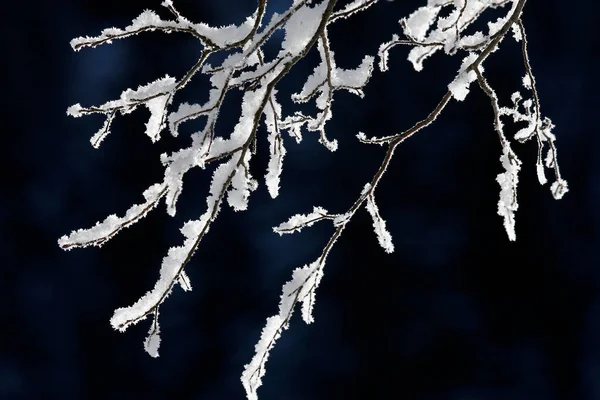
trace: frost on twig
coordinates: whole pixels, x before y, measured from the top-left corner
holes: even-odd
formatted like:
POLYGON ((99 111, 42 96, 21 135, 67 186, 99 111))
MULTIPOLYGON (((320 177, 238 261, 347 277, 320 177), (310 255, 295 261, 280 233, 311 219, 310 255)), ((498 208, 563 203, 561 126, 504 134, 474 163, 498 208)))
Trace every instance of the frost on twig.
POLYGON ((374 229, 380 245, 388 253, 392 253, 394 250, 394 246, 392 242, 392 238, 389 232, 386 227, 386 223, 380 215, 379 210, 375 202, 375 198, 372 192, 367 195, 367 199, 366 208, 373 220, 374 229))
POLYGON ((122 229, 136 222, 154 208, 166 192, 164 185, 156 184, 148 188, 144 193, 145 203, 133 206, 128 210, 124 216, 120 218, 113 214, 107 217, 103 222, 99 222, 94 226, 88 229, 81 229, 73 232, 60 238, 58 242, 61 248, 66 249, 70 249, 74 247, 86 247, 90 245, 101 246, 107 241, 115 235, 122 229))
POLYGON ((518 209, 517 196, 518 173, 521 165, 520 161, 508 146, 503 149, 503 153, 500 159, 505 172, 498 175, 496 179, 501 188, 500 195, 500 199, 498 205, 498 214, 504 218, 504 226, 510 240, 512 241, 516 240, 515 225, 515 217, 514 212, 518 209))
POLYGON ((175 79, 167 75, 165 78, 159 79, 144 86, 140 86, 137 90, 127 89, 121 95, 119 100, 112 100, 100 106, 84 108, 80 104, 76 104, 68 108, 67 114, 74 117, 79 117, 86 114, 101 113, 106 114, 107 118, 101 129, 92 137, 91 142, 94 148, 98 148, 100 144, 110 132, 110 126, 116 113, 127 114, 136 109, 138 105, 143 104, 149 109, 151 114, 146 126, 146 133, 154 143, 160 138, 160 133, 165 126, 166 108, 172 98, 172 94, 176 87, 176 83, 175 79))
POLYGON ((285 233, 293 233, 299 231, 303 228, 312 226, 316 222, 320 220, 327 219, 333 219, 333 216, 329 215, 326 209, 319 207, 314 207, 313 212, 309 214, 298 214, 291 217, 287 222, 283 223, 278 226, 273 228, 274 232, 275 232, 281 235, 285 233))
POLYGON ((250 363, 245 366, 241 379, 249 400, 257 399, 257 390, 261 385, 270 351, 281 335, 282 331, 288 328, 294 308, 297 303, 302 303, 302 318, 307 324, 313 322, 312 311, 314 303, 316 289, 322 277, 323 265, 319 262, 314 262, 309 265, 294 270, 291 281, 287 282, 283 287, 278 314, 268 318, 259 340, 255 347, 255 354, 250 363))
MULTIPOLYGON (((329 39, 329 27, 368 9, 379 0, 354 0, 338 7, 337 0, 294 0, 283 13, 273 13, 269 20, 265 18, 268 0, 258 0, 254 13, 239 24, 217 27, 190 21, 178 11, 173 1, 165 0, 162 4, 174 18, 168 20, 149 10, 144 11, 125 28, 109 28, 92 37, 80 37, 70 41, 74 50, 98 46, 149 31, 175 32, 190 35, 203 45, 197 61, 182 77, 165 76, 137 88, 124 90, 118 98, 97 106, 72 105, 66 113, 74 117, 102 113, 106 119, 90 141, 95 149, 106 139, 115 118, 132 112, 141 106, 151 111, 143 132, 155 143, 166 128, 175 138, 180 135, 180 125, 201 118, 204 124, 180 150, 160 155, 165 172, 162 181, 151 186, 143 193, 145 201, 130 208, 120 217, 112 214, 88 229, 80 229, 58 239, 62 249, 94 245, 101 246, 123 229, 145 216, 164 198, 167 214, 174 216, 186 173, 194 168, 216 163, 204 209, 200 216, 185 223, 181 229, 183 244, 168 250, 162 261, 156 284, 134 304, 116 309, 110 321, 119 332, 151 316, 152 320, 143 348, 152 356, 158 357, 160 342, 159 308, 178 284, 185 292, 193 289, 185 269, 225 202, 235 211, 247 210, 251 195, 260 183, 249 173, 263 123, 269 148, 269 160, 264 180, 267 191, 273 199, 279 195, 286 152, 284 141, 288 134, 299 144, 306 130, 316 136, 318 141, 331 151, 338 149, 338 141, 327 136, 326 125, 334 113, 333 101, 336 91, 344 90, 361 97, 374 71, 375 57, 363 54, 359 65, 339 66, 329 39), (314 104, 314 113, 284 109, 278 100, 277 83, 310 51, 317 52, 320 61, 291 97, 292 102, 314 104), (179 92, 190 80, 203 77, 210 81, 211 87, 206 102, 172 106, 179 92), (217 130, 218 115, 231 90, 242 91, 241 114, 232 131, 217 130), (278 30, 284 33, 277 54, 271 58, 265 57, 264 45, 278 30), (224 60, 211 65, 208 58, 224 60)), ((463 101, 473 89, 472 84, 476 82, 489 99, 494 115, 493 126, 500 143, 502 172, 496 177, 501 189, 498 209, 510 240, 516 240, 515 221, 518 175, 522 164, 511 147, 511 141, 523 142, 535 138, 538 144, 536 171, 540 184, 547 183, 545 168, 554 170, 555 181, 549 186, 554 197, 559 200, 569 189, 560 174, 552 122, 541 114, 535 80, 529 60, 525 30, 521 18, 526 0, 422 0, 426 4, 400 20, 400 31, 378 48, 379 69, 387 72, 391 49, 399 45, 409 46, 408 60, 417 72, 423 69, 425 60, 437 53, 462 58, 462 64, 433 110, 406 130, 377 137, 360 132, 356 136, 361 143, 385 145, 385 154, 379 167, 352 204, 342 212, 332 213, 318 206, 309 214, 296 214, 272 230, 279 234, 296 233, 321 221, 331 221, 333 233, 314 262, 293 271, 291 280, 283 286, 278 313, 267 320, 250 363, 245 366, 242 381, 249 400, 257 399, 257 389, 261 385, 270 351, 289 323, 296 304, 300 303, 303 321, 312 324, 316 290, 322 278, 327 256, 358 210, 364 206, 371 217, 378 242, 387 253, 394 251, 391 235, 376 203, 375 191, 389 166, 395 150, 399 145, 434 122, 451 100, 463 101), (511 98, 512 105, 506 107, 483 75, 485 62, 509 33, 521 46, 525 73, 522 80, 526 95, 516 91, 511 98), (491 7, 506 10, 482 32, 470 30, 476 20, 491 7), (512 136, 504 125, 506 118, 520 127, 512 136)))

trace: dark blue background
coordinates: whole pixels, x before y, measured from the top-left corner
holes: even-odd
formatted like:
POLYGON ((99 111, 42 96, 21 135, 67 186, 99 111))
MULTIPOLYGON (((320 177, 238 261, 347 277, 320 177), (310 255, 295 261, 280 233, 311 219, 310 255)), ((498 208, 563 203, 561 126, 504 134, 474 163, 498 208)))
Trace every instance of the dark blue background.
MULTIPOLYGON (((179 78, 196 61, 200 44, 180 34, 149 33, 74 54, 68 40, 112 26, 124 27, 146 7, 161 11, 160 1, 34 1, 3 4, 2 42, 3 50, 2 132, 3 166, 0 252, 2 256, 0 354, 0 399, 244 399, 239 376, 250 358, 266 317, 276 312, 282 284, 290 278, 292 270, 316 259, 333 229, 328 224, 317 225, 298 234, 279 238, 270 228, 319 204, 333 212, 345 212, 378 167, 384 148, 358 144, 354 134, 385 135, 403 130, 428 114, 442 96, 461 62, 438 54, 417 74, 406 60, 407 48, 396 48, 391 54, 389 73, 375 72, 363 100, 344 92, 337 93, 328 132, 341 143, 336 153, 328 153, 309 132, 299 146, 289 136, 280 197, 271 201, 263 184, 251 197, 249 211, 236 213, 225 207, 187 269, 195 289, 190 293, 175 291, 161 309, 162 357, 152 360, 141 348, 149 320, 119 334, 108 323, 114 308, 131 304, 153 285, 166 249, 181 243, 180 225, 204 212, 210 170, 189 172, 175 219, 165 215, 164 205, 102 247, 64 252, 57 247, 56 238, 142 201, 141 191, 163 177, 158 155, 188 145, 193 123, 176 139, 167 134, 154 146, 142 132, 149 112, 142 108, 115 121, 112 133, 97 151, 88 142, 104 120, 98 116, 71 119, 64 114, 70 104, 97 105, 168 73, 179 78)), ((379 248, 367 213, 362 209, 332 250, 317 297, 314 325, 306 326, 297 314, 271 354, 260 399, 346 399, 471 400, 600 399, 600 138, 597 121, 600 38, 595 10, 584 2, 530 1, 524 15, 543 113, 555 122, 560 164, 571 191, 558 203, 535 177, 535 142, 514 146, 524 163, 520 181, 516 244, 509 242, 496 211, 500 152, 488 100, 475 86, 465 103, 452 102, 434 124, 401 146, 377 192, 378 202, 397 249, 391 256, 379 248)), ((420 0, 382 2, 366 12, 331 28, 332 45, 340 67, 352 68, 398 30, 397 20, 425 2, 420 0)), ((518 45, 507 39, 486 63, 486 73, 505 105, 523 75, 518 45)), ((240 21, 256 7, 253 1, 180 0, 175 3, 188 18, 216 25, 240 21)), ((280 84, 280 99, 298 89, 317 61, 314 53, 280 84)), ((239 98, 234 95, 221 116, 219 132, 226 137, 236 118, 239 98)), ((175 102, 205 100, 207 82, 197 78, 175 102)), ((267 142, 263 130, 252 173, 261 179, 267 164, 267 142)), ((269 11, 282 11, 286 3, 274 1, 269 11)))

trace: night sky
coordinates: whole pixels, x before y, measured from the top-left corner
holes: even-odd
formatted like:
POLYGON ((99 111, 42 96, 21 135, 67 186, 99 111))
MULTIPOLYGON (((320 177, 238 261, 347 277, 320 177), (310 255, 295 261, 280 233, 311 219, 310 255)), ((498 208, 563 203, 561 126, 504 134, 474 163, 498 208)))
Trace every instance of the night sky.
MULTIPOLYGON (((150 319, 119 334, 108 324, 114 309, 132 304, 153 286, 168 247, 182 245, 181 224, 202 215, 214 165, 187 173, 176 217, 167 216, 163 202, 148 216, 101 247, 61 251, 56 240, 74 229, 85 228, 113 213, 121 215, 132 205, 143 202, 142 191, 164 177, 159 155, 190 144, 189 135, 202 127, 203 119, 184 125, 177 139, 166 131, 155 145, 143 132, 149 113, 144 107, 114 120, 112 132, 96 150, 88 140, 102 125, 104 116, 68 117, 65 110, 72 104, 98 105, 167 74, 179 78, 197 61, 201 43, 183 34, 147 33, 75 53, 68 44, 73 37, 95 35, 109 26, 124 27, 147 7, 169 17, 159 0, 5 1, 1 28, 3 53, 2 142, 5 179, 0 210, 2 277, 0 284, 0 399, 167 399, 230 400, 246 398, 239 378, 267 317, 276 313, 282 286, 296 269, 317 259, 334 229, 325 221, 292 235, 278 236, 271 228, 318 205, 334 213, 346 212, 378 168, 386 148, 359 143, 354 135, 383 136, 403 131, 428 114, 444 95, 463 58, 436 53, 417 73, 406 59, 409 48, 397 47, 390 53, 389 72, 375 71, 362 99, 345 91, 337 91, 327 135, 340 143, 334 154, 318 143, 316 132, 305 132, 301 144, 285 134, 286 155, 279 198, 270 199, 263 181, 269 157, 266 130, 261 128, 251 170, 260 183, 245 212, 235 212, 226 204, 186 269, 194 291, 175 290, 161 308, 162 355, 154 360, 142 350, 150 319)), ((380 399, 431 400, 600 400, 600 136, 597 122, 600 56, 600 31, 592 1, 529 0, 523 16, 543 114, 555 123, 560 167, 571 191, 555 202, 548 187, 538 185, 535 168, 536 142, 512 145, 522 161, 515 242, 509 241, 497 210, 501 148, 493 128, 493 113, 488 99, 475 83, 465 102, 452 101, 433 124, 400 146, 376 193, 380 212, 393 238, 396 252, 387 255, 378 244, 368 212, 360 210, 331 251, 317 295, 313 325, 305 325, 297 311, 271 355, 259 394, 260 400, 380 399)), ((353 68, 401 29, 396 21, 426 1, 399 0, 381 3, 330 28, 331 45, 340 68, 353 68)), ((485 63, 485 74, 506 106, 524 73, 519 44, 508 37, 485 63)), ((174 3, 190 20, 217 25, 240 23, 257 5, 251 0, 179 0, 174 3)), ((295 108, 314 113, 314 102, 298 106, 289 101, 319 61, 315 49, 279 84, 279 98, 290 114, 295 108)), ((220 115, 216 133, 227 138, 239 116, 240 92, 232 91, 220 115)), ((209 85, 205 75, 194 80, 173 103, 205 101, 209 85)), ((266 54, 276 55, 282 36, 278 33, 267 43, 266 54)), ((273 0, 267 13, 285 11, 288 1, 273 0)), ((510 136, 519 128, 505 120, 510 136)))

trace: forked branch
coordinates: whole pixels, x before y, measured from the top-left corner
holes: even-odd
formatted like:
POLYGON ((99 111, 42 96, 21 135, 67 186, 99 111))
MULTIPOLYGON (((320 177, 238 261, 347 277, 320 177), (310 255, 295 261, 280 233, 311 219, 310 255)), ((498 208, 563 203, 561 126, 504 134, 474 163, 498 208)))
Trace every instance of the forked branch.
MULTIPOLYGON (((145 11, 127 27, 105 29, 98 36, 76 38, 71 43, 74 50, 106 44, 147 31, 178 32, 189 34, 200 42, 202 50, 196 63, 179 79, 167 75, 140 87, 123 91, 119 98, 97 106, 83 107, 76 103, 66 113, 75 117, 100 113, 107 117, 91 141, 96 149, 110 132, 111 123, 118 114, 127 114, 144 105, 150 112, 145 134, 155 143, 166 128, 177 137, 182 123, 205 117, 204 127, 191 135, 191 143, 170 154, 161 154, 161 161, 165 168, 163 180, 149 187, 143 194, 145 202, 133 206, 122 216, 111 215, 91 228, 78 230, 58 240, 63 249, 104 244, 122 230, 143 218, 164 199, 168 215, 175 216, 178 199, 183 189, 183 176, 193 168, 218 163, 211 182, 204 213, 180 228, 185 240, 181 246, 170 248, 162 261, 159 277, 154 287, 132 305, 117 309, 111 320, 112 327, 121 331, 149 316, 153 317, 144 346, 149 354, 156 357, 160 346, 159 310, 177 283, 186 291, 192 289, 185 268, 215 220, 225 200, 236 211, 247 209, 249 196, 259 185, 250 173, 252 156, 256 153, 260 123, 265 123, 270 155, 265 182, 270 195, 277 198, 285 153, 284 132, 300 143, 303 131, 317 132, 319 142, 332 151, 337 150, 337 141, 327 139, 326 125, 333 115, 333 100, 336 92, 343 89, 361 97, 374 69, 374 57, 366 54, 358 67, 347 69, 338 67, 328 34, 328 26, 371 8, 378 0, 355 0, 336 10, 336 0, 294 0, 288 9, 266 21, 267 0, 259 0, 254 13, 238 25, 216 27, 189 21, 176 8, 171 0, 162 2, 174 19, 164 20, 152 11, 145 11), (278 101, 277 85, 284 76, 315 47, 321 61, 291 99, 297 103, 315 102, 315 115, 284 110, 278 101), (181 103, 175 111, 169 110, 177 94, 193 78, 204 75, 210 79, 211 87, 207 101, 201 104, 181 103), (227 137, 217 131, 217 121, 224 101, 233 89, 242 91, 241 116, 227 137), (262 48, 278 29, 284 32, 279 53, 272 58, 266 58, 262 48), (209 56, 222 53, 224 60, 214 65, 207 64, 209 56)), ((513 137, 520 142, 536 137, 538 148, 536 167, 540 184, 546 183, 544 168, 552 168, 556 179, 550 188, 555 198, 561 198, 568 189, 558 167, 551 120, 541 115, 540 103, 528 54, 525 30, 521 17, 526 0, 431 0, 400 22, 401 32, 379 46, 379 70, 387 71, 390 50, 399 45, 411 46, 408 59, 419 72, 427 58, 441 51, 447 56, 462 55, 462 65, 435 107, 426 117, 402 132, 371 138, 361 131, 357 136, 361 143, 387 146, 381 164, 354 202, 343 213, 333 213, 316 206, 310 214, 297 214, 273 229, 280 234, 294 233, 325 220, 333 223, 334 231, 315 261, 294 270, 291 280, 283 286, 278 313, 267 320, 250 363, 245 366, 242 379, 249 400, 256 399, 270 352, 283 331, 288 328, 295 306, 300 303, 303 321, 311 323, 317 288, 322 278, 328 255, 357 211, 364 205, 373 221, 373 228, 379 243, 386 252, 394 252, 392 238, 377 205, 375 190, 390 166, 396 147, 434 122, 451 100, 463 101, 470 92, 470 85, 476 81, 490 101, 494 115, 494 127, 502 148, 501 160, 504 171, 496 177, 500 187, 498 210, 510 240, 515 240, 515 213, 518 207, 516 192, 521 162, 511 148, 511 141, 502 119, 510 116, 515 124, 526 124, 513 137), (516 40, 521 41, 524 69, 523 87, 531 92, 531 99, 516 91, 511 98, 512 105, 505 108, 484 75, 483 65, 512 29, 516 40), (473 24, 487 9, 511 6, 504 16, 489 24, 487 33, 468 31, 473 24), (549 148, 543 164, 543 147, 547 142, 549 148), (443 9, 451 11, 444 17, 440 16, 443 9)))

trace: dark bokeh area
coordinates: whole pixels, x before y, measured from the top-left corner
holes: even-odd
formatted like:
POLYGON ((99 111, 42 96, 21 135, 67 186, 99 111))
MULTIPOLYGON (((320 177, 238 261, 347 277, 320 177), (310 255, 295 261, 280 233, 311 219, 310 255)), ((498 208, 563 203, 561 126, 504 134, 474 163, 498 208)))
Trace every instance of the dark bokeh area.
MULTIPOLYGON (((61 251, 56 239, 72 230, 88 227, 112 213, 121 215, 133 204, 143 202, 142 191, 163 177, 159 155, 189 145, 189 134, 200 128, 202 120, 185 126, 177 139, 167 133, 154 145, 143 132, 149 113, 144 107, 115 120, 112 131, 97 151, 88 142, 104 121, 99 115, 73 119, 64 113, 71 104, 98 105, 167 74, 180 78, 197 59, 201 44, 185 35, 152 32, 75 53, 68 44, 73 37, 98 34, 104 27, 124 27, 146 7, 168 17, 159 0, 32 1, 6 3, 2 34, 4 81, 2 141, 5 179, 0 210, 2 255, 0 369, 0 399, 244 399, 239 376, 250 359, 266 318, 276 313, 282 284, 289 280, 293 269, 316 260, 334 229, 325 221, 294 235, 278 236, 271 227, 319 205, 334 213, 345 212, 377 170, 386 149, 359 143, 354 135, 383 136, 407 129, 434 109, 460 65, 461 58, 437 55, 426 61, 424 71, 416 73, 406 59, 408 48, 397 47, 391 52, 389 72, 375 71, 362 99, 346 92, 337 92, 327 135, 340 143, 334 154, 318 144, 316 134, 305 132, 301 144, 285 135, 286 155, 279 198, 270 200, 263 180, 268 160, 266 131, 261 131, 252 171, 262 184, 251 197, 248 211, 235 213, 226 205, 187 268, 194 290, 186 293, 177 288, 161 308, 162 355, 155 360, 142 351, 149 321, 144 321, 121 334, 108 324, 114 309, 131 304, 153 286, 167 248, 182 244, 181 224, 202 215, 213 166, 187 174, 176 217, 168 217, 163 204, 102 247, 61 251)), ((596 124, 600 38, 595 10, 583 2, 547 1, 527 3, 524 18, 543 113, 554 121, 561 169, 571 188, 563 200, 554 201, 548 187, 536 183, 534 142, 513 145, 524 163, 520 177, 516 243, 508 240, 497 212, 500 149, 488 99, 474 84, 465 102, 452 101, 433 125, 401 145, 376 193, 379 209, 393 237, 396 252, 387 255, 379 246, 368 213, 361 209, 331 251, 317 295, 314 324, 306 326, 297 313, 270 356, 260 400, 377 399, 432 400, 600 400, 600 138, 596 124)), ((379 45, 400 29, 396 21, 426 1, 422 0, 383 1, 366 12, 331 26, 331 44, 340 68, 355 68, 366 54, 375 55, 379 45)), ((485 64, 486 74, 504 105, 519 87, 523 71, 519 44, 507 39, 485 64)), ((240 22, 255 9, 255 1, 179 0, 174 2, 189 19, 218 25, 240 22)), ((299 90, 319 59, 312 53, 279 84, 279 99, 290 108, 289 94, 299 90)), ((240 93, 231 92, 216 128, 226 138, 239 116, 240 93)), ((197 77, 174 101, 205 102, 208 81, 197 77)), ((284 11, 287 1, 271 1, 268 13, 284 11)), ((281 34, 268 43, 267 53, 276 54, 281 34)))

